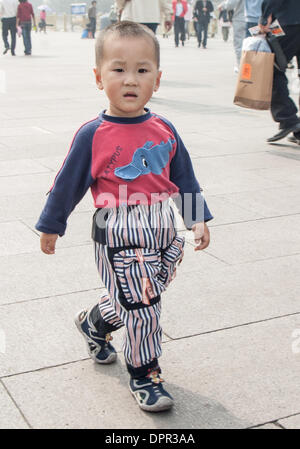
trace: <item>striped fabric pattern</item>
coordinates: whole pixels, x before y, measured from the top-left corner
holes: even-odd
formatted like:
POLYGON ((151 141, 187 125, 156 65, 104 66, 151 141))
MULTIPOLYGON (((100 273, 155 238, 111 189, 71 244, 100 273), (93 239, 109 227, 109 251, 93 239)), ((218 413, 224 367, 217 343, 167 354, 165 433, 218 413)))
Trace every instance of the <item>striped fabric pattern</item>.
POLYGON ((95 259, 100 276, 107 290, 100 300, 99 305, 101 315, 105 321, 115 326, 116 330, 123 326, 125 327, 125 337, 123 343, 123 349, 126 363, 135 368, 142 367, 149 364, 161 355, 161 348, 162 330, 160 325, 161 301, 151 304, 151 297, 157 297, 166 287, 173 277, 177 262, 182 258, 184 241, 181 237, 177 237, 174 222, 174 214, 172 209, 160 203, 152 206, 137 206, 133 208, 132 213, 125 214, 124 210, 119 211, 115 210, 109 215, 107 222, 108 246, 95 241, 95 259), (145 307, 139 308, 126 308, 122 306, 119 299, 122 294, 130 304, 139 304, 144 301, 145 307), (135 248, 125 248, 114 254, 113 267, 109 258, 109 244, 113 247, 135 246, 135 248), (133 226, 124 230, 124 219, 133 226), (166 248, 162 254, 159 247, 166 248), (118 290, 121 284, 122 291, 118 290), (165 226, 160 230, 161 225, 165 226))

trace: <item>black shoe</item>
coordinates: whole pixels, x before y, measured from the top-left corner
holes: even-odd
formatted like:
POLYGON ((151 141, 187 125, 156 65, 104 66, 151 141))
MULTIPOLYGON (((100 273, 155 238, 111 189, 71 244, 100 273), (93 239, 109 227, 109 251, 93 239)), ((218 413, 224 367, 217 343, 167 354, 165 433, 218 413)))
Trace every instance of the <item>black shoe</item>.
POLYGON ((182 41, 182 46, 184 46, 184 41, 182 41))
POLYGON ((201 42, 199 42, 198 45, 199 49, 201 46, 201 42))
POLYGON ((5 48, 4 52, 3 50, 3 55, 5 55, 9 50, 9 46, 8 48, 5 48))
POLYGON ((11 55, 14 56, 15 56, 15 52, 13 51, 11 51, 11 55))
POLYGON ((285 128, 281 129, 278 133, 271 137, 267 139, 267 142, 271 143, 282 139, 292 132, 300 132, 300 123, 293 124, 295 125, 285 128))

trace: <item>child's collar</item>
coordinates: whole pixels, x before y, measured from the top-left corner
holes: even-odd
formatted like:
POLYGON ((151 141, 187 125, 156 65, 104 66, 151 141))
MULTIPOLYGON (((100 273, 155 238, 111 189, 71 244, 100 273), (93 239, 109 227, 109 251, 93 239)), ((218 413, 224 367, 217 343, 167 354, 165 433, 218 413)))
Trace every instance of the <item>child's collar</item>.
POLYGON ((136 124, 141 123, 147 120, 151 117, 151 113, 149 109, 148 108, 144 108, 146 113, 142 115, 135 117, 122 117, 112 116, 105 114, 106 110, 103 110, 100 114, 100 118, 104 119, 103 120, 115 123, 124 124, 136 124))

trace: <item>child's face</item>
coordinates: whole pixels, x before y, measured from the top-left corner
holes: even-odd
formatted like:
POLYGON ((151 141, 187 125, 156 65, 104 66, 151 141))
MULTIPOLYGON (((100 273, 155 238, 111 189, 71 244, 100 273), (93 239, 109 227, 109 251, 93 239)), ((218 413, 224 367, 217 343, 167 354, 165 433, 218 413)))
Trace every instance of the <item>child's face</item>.
POLYGON ((101 67, 94 69, 97 84, 100 90, 104 89, 110 103, 109 108, 106 113, 110 115, 117 116, 135 117, 144 114, 144 107, 152 96, 153 92, 158 90, 160 82, 161 73, 157 67, 154 44, 149 37, 120 37, 115 33, 107 37, 104 43, 103 55, 101 63, 101 67))

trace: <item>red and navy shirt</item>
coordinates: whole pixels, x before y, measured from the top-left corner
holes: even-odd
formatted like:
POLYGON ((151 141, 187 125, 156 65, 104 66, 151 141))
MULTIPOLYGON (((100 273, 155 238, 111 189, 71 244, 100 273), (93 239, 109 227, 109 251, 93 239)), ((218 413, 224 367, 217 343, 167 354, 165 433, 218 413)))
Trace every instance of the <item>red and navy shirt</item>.
POLYGON ((150 205, 172 196, 177 204, 178 196, 183 199, 187 193, 191 199, 191 208, 189 218, 183 203, 180 209, 186 225, 190 229, 195 219, 197 204, 202 201, 203 220, 207 221, 213 218, 201 194, 201 189, 195 177, 190 157, 182 141, 173 125, 166 119, 147 110, 145 114, 136 118, 115 117, 107 115, 103 112, 95 119, 83 125, 76 133, 67 156, 56 177, 48 199, 36 226, 37 230, 47 233, 56 233, 62 236, 65 232, 68 217, 90 187, 96 208, 106 208, 117 207, 121 205, 146 204, 150 205))

